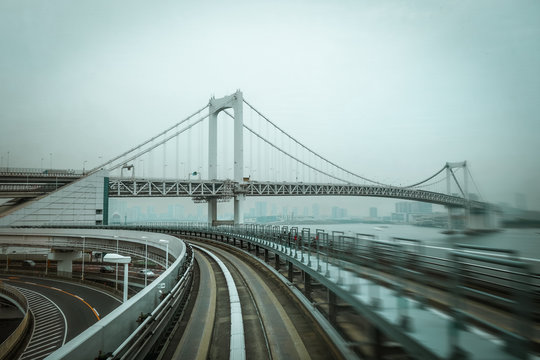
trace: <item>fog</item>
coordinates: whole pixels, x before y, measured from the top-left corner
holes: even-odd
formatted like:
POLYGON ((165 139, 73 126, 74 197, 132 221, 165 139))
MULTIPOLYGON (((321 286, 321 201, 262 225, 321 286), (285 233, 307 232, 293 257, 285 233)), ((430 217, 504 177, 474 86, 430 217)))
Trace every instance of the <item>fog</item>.
MULTIPOLYGON (((271 119, 302 142, 343 167, 385 183, 400 184, 411 183, 431 175, 449 161, 467 161, 485 200, 515 204, 516 192, 525 195, 527 209, 540 210, 540 143, 537 138, 540 131, 540 2, 536 1, 377 1, 267 1, 190 2, 168 1, 37 1, 3 0, 0 6, 0 166, 29 167, 82 168, 84 160, 89 168, 118 154, 171 125, 205 105, 212 94, 219 98, 241 88, 246 99, 271 119)), ((366 199, 347 199, 363 209, 378 201, 366 199)))

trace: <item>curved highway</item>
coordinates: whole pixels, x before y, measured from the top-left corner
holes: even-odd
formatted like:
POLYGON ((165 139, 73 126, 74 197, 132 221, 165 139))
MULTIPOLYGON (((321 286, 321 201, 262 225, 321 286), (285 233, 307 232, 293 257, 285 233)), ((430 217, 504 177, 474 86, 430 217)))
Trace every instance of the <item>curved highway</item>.
MULTIPOLYGON (((220 247, 209 245, 205 242, 191 242, 209 251, 223 262, 233 278, 241 304, 245 343, 245 358, 270 359, 323 359, 341 357, 311 319, 302 310, 284 285, 261 266, 257 266, 246 258, 227 251, 220 247)), ((199 270, 200 279, 198 288, 194 289, 196 295, 192 298, 193 308, 189 321, 172 336, 176 340, 171 342, 163 357, 169 359, 195 358, 199 359, 212 358, 228 358, 231 344, 231 318, 237 315, 230 312, 231 301, 223 273, 213 258, 202 251, 195 249, 195 255, 199 270)))
POLYGON ((35 320, 31 338, 20 359, 42 359, 85 330, 120 305, 120 301, 114 297, 102 291, 79 284, 49 279, 15 275, 0 277, 0 280, 18 288, 28 299, 30 308, 35 316, 35 320))

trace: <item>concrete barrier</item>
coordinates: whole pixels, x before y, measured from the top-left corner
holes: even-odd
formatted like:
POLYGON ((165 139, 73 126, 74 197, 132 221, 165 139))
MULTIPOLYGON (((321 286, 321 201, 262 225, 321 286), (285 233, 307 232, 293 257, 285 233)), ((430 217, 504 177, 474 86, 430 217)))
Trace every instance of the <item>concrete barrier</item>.
POLYGON ((27 301, 23 294, 19 292, 16 288, 0 282, 0 296, 7 299, 18 307, 24 315, 23 319, 12 334, 0 344, 0 359, 6 359, 9 354, 16 348, 25 337, 26 335, 32 320, 32 314, 28 307, 27 301))

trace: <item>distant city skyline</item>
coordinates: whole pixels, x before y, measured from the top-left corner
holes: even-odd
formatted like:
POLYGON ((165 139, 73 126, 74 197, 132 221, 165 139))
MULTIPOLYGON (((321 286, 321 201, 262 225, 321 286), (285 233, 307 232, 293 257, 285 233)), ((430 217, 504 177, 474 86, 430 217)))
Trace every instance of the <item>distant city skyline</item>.
MULTIPOLYGON (((426 203, 410 201, 398 201, 394 199, 385 199, 354 197, 328 197, 318 198, 316 202, 311 198, 293 198, 283 197, 270 199, 262 197, 248 198, 243 209, 244 218, 255 218, 261 216, 309 217, 320 218, 332 218, 341 217, 364 218, 379 218, 390 217, 396 213, 443 213, 447 211, 443 206, 426 203)), ((132 199, 110 198, 109 217, 113 216, 115 212, 125 215, 132 221, 136 219, 153 220, 171 220, 179 217, 186 221, 207 221, 207 203, 194 203, 190 198, 152 198, 132 199), (148 213, 153 214, 147 218, 148 213)), ((219 219, 229 220, 233 218, 232 202, 218 203, 219 219)), ((519 210, 527 210, 522 194, 515 193, 515 204, 499 203, 503 208, 519 210), (524 204, 524 208, 517 207, 524 204)))

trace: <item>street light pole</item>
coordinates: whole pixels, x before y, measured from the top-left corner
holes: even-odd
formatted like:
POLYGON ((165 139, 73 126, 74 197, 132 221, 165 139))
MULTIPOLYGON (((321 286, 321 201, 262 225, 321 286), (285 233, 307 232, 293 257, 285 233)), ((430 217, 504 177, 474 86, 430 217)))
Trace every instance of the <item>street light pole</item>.
POLYGON ((128 267, 129 263, 125 263, 124 266, 124 275, 123 294, 123 302, 125 302, 127 301, 128 289, 128 275, 129 269, 128 267))
POLYGON ((85 236, 81 236, 83 240, 83 244, 82 259, 82 269, 81 280, 84 280, 84 264, 85 244, 85 236))
POLYGON ((131 257, 127 256, 123 256, 118 254, 108 254, 104 256, 103 260, 106 262, 112 262, 117 264, 119 263, 124 264, 124 275, 123 298, 123 302, 127 302, 128 288, 128 273, 129 271, 128 266, 131 261, 131 257))
POLYGON ((148 251, 147 252, 148 245, 148 241, 146 236, 142 236, 143 239, 145 239, 145 272, 144 270, 145 288, 147 285, 147 273, 148 269, 147 269, 148 251))
MULTIPOLYGON (((116 263, 116 271, 115 286, 115 290, 117 290, 118 278, 118 263, 116 263)), ((118 235, 114 235, 115 240, 116 238, 117 250, 117 255, 119 252, 119 246, 118 239, 118 235)))

